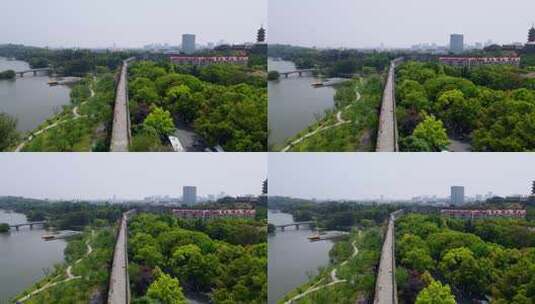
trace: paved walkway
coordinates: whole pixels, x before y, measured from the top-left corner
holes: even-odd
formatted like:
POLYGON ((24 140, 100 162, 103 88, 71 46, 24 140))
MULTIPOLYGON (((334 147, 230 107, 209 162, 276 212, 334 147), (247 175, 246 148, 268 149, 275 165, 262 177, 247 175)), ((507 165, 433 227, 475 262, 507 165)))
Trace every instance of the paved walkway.
POLYGON ((121 219, 121 223, 115 247, 113 259, 112 269, 110 277, 110 285, 108 295, 108 304, 124 304, 128 303, 129 289, 127 262, 127 243, 127 216, 125 213, 121 219))
POLYGON ((393 60, 390 65, 386 84, 384 90, 379 121, 376 151, 379 152, 396 152, 397 150, 396 126, 395 103, 395 96, 394 92, 395 88, 394 77, 396 65, 396 60, 393 60))
POLYGON ((127 78, 128 63, 127 61, 123 61, 116 92, 113 121, 110 152, 128 152, 130 126, 128 114, 127 78))
POLYGON ((374 304, 397 304, 397 291, 395 285, 394 270, 395 266, 393 253, 394 237, 394 219, 391 215, 388 226, 382 250, 377 278, 375 294, 374 300, 374 304))
MULTIPOLYGON (((312 131, 293 141, 289 144, 283 149, 282 148, 281 152, 288 152, 291 148, 300 143, 306 139, 318 133, 337 127, 351 122, 348 120, 344 120, 342 117, 343 111, 345 111, 351 107, 351 104, 343 108, 343 110, 338 111, 336 115, 337 121, 336 123, 328 126, 321 126, 312 131)), ((360 93, 356 90, 356 97, 355 102, 359 101, 361 97, 360 93)))

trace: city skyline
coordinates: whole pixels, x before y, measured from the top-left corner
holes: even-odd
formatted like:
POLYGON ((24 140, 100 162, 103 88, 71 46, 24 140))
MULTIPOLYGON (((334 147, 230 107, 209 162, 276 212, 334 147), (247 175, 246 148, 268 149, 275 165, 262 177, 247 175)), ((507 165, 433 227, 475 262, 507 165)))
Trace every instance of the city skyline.
POLYGON ((171 154, 164 153, 146 154, 130 154, 126 153, 108 154, 86 154, 46 153, 37 158, 32 154, 0 154, 0 196, 19 196, 31 198, 58 200, 64 199, 99 200, 112 198, 137 200, 157 194, 162 196, 181 197, 183 185, 196 185, 199 197, 224 192, 229 195, 260 194, 263 182, 267 173, 265 153, 238 154, 230 153, 211 153, 171 154))
POLYGON ((269 42, 312 47, 322 47, 375 48, 381 46, 396 48, 408 48, 416 44, 427 43, 448 46, 450 34, 456 33, 464 34, 466 44, 483 43, 489 40, 502 44, 527 41, 527 29, 535 22, 535 17, 531 14, 535 9, 535 2, 516 0, 509 1, 507 5, 516 9, 504 9, 503 3, 480 0, 469 1, 453 0, 437 8, 436 2, 421 0, 398 1, 390 0, 364 0, 360 1, 344 0, 326 1, 316 0, 271 0, 268 9, 270 28, 269 42))
POLYGON ((11 29, 0 33, 0 43, 26 44, 32 46, 98 48, 116 47, 121 48, 139 48, 152 43, 167 43, 177 47, 180 43, 182 34, 189 33, 196 34, 199 43, 217 42, 222 39, 229 43, 254 42, 257 29, 263 24, 267 24, 267 0, 248 1, 244 0, 215 1, 211 0, 201 0, 187 3, 162 0, 146 1, 116 0, 112 1, 98 0, 89 2, 80 0, 69 1, 65 0, 53 0, 44 2, 28 0, 6 2, 0 16, 0 26, 11 29), (23 12, 24 20, 20 15, 13 12, 23 12))
POLYGON ((343 153, 330 153, 326 155, 319 153, 307 153, 306 155, 284 154, 270 154, 268 158, 269 168, 268 174, 270 182, 270 196, 286 196, 306 199, 329 200, 364 200, 368 199, 401 200, 409 200, 418 196, 436 196, 440 198, 450 198, 450 186, 464 186, 466 197, 473 197, 491 192, 496 195, 529 195, 535 175, 525 164, 535 161, 535 156, 528 153, 503 154, 481 154, 475 155, 468 153, 455 154, 449 153, 436 153, 387 154, 361 153, 357 155, 350 155, 343 153))

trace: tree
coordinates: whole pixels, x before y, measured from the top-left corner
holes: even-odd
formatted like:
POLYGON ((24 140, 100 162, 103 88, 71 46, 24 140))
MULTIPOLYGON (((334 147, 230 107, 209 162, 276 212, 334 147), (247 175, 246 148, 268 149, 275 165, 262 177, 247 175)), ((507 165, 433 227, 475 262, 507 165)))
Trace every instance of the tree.
POLYGON ((19 135, 16 129, 17 121, 16 119, 12 117, 5 113, 0 113, 0 152, 5 150, 16 143, 19 139, 19 135))
POLYGON ((464 247, 459 247, 447 251, 442 258, 439 264, 439 268, 447 280, 452 283, 455 287, 465 291, 469 294, 476 295, 483 295, 489 283, 487 275, 474 256, 473 252, 469 249, 464 247))
POLYGON ((0 223, 0 233, 4 233, 9 231, 10 229, 9 224, 5 223, 0 223))
POLYGON ((455 298, 452 293, 450 287, 447 285, 443 285, 437 281, 433 281, 425 288, 419 293, 417 298, 415 304, 456 304, 455 298))
POLYGON ((173 109, 175 113, 179 113, 183 119, 186 123, 190 123, 197 118, 200 105, 200 101, 196 99, 202 99, 200 98, 194 98, 189 87, 185 85, 179 85, 169 89, 166 95, 166 101, 167 105, 173 109))
POLYGON ((172 134, 175 130, 175 126, 172 118, 170 112, 163 109, 159 107, 154 107, 149 115, 145 119, 143 123, 143 128, 147 130, 154 130, 161 136, 166 136, 172 134))
POLYGON ((270 80, 278 80, 280 77, 280 75, 278 71, 270 71, 268 74, 267 79, 270 80))
POLYGON ((437 120, 433 115, 424 115, 424 120, 416 126, 411 136, 410 136, 402 141, 402 146, 404 146, 404 150, 413 151, 441 151, 446 150, 449 144, 448 136, 441 120, 437 120))
POLYGON ((163 304, 187 304, 186 300, 184 296, 178 279, 172 277, 164 273, 158 268, 156 268, 155 273, 156 280, 149 286, 147 292, 147 296, 152 299, 159 300, 163 304))

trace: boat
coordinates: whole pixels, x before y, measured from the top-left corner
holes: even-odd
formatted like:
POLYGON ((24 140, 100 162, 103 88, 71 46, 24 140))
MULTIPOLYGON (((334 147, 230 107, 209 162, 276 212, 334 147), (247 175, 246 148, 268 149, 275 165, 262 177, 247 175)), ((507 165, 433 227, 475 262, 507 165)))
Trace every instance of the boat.
POLYGON ((57 237, 56 236, 51 234, 44 234, 46 235, 42 235, 42 239, 46 241, 53 240, 57 237))
POLYGON ((319 232, 317 232, 307 237, 310 241, 317 241, 321 240, 321 237, 319 232))
POLYGON ((325 84, 323 82, 319 81, 315 82, 314 82, 310 85, 312 85, 312 87, 318 88, 316 87, 321 87, 325 84))

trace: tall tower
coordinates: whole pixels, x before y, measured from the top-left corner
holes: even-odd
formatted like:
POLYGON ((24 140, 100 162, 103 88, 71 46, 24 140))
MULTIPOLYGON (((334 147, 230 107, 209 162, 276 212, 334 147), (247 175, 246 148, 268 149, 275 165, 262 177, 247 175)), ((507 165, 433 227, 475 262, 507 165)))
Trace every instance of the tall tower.
POLYGON ((450 37, 450 52, 457 54, 462 53, 464 50, 464 35, 460 34, 451 34, 450 37))
POLYGON ((535 197, 535 179, 532 183, 531 193, 532 194, 530 195, 535 197))
POLYGON ((529 31, 528 34, 528 43, 535 43, 535 26, 532 25, 532 26, 529 31))
POLYGON ((183 203, 191 206, 196 204, 197 200, 197 188, 194 186, 183 186, 183 203))
POLYGON ((266 30, 261 26, 257 33, 257 43, 263 43, 265 42, 266 34, 266 30))
POLYGON ((195 44, 196 36, 192 34, 183 34, 182 37, 182 51, 186 54, 193 54, 195 51, 195 44))
POLYGON ((462 186, 451 186, 451 204, 456 206, 464 204, 464 187, 462 186))

